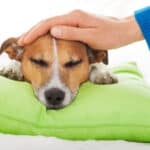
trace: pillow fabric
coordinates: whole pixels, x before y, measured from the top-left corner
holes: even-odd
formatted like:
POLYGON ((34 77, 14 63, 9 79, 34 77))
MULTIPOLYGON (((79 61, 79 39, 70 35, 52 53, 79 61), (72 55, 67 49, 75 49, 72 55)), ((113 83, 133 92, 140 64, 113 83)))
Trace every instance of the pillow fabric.
POLYGON ((136 141, 150 142, 150 87, 144 82, 142 74, 139 72, 135 63, 126 63, 112 69, 114 73, 118 76, 119 80, 119 84, 105 85, 96 85, 89 82, 83 84, 80 89, 79 93, 75 100, 68 106, 63 109, 57 110, 46 110, 45 106, 40 103, 36 98, 32 89, 31 85, 25 82, 14 81, 0 76, 0 132, 5 133, 17 134, 38 135, 53 136, 68 139, 77 140, 100 139, 107 139, 109 140, 118 139, 136 141))

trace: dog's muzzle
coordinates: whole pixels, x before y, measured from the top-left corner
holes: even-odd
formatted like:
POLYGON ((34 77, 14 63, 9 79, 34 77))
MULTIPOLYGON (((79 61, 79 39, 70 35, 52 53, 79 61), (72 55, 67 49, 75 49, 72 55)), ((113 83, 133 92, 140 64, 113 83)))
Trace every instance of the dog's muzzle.
POLYGON ((65 97, 65 92, 64 91, 59 89, 60 88, 53 88, 49 89, 44 92, 45 98, 49 107, 50 106, 53 108, 57 108, 62 105, 62 103, 65 97))

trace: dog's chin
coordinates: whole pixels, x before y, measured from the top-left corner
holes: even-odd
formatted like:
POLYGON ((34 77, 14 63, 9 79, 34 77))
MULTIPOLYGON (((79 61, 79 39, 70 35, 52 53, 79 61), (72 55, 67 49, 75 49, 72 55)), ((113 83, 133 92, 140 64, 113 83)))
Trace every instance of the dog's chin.
MULTIPOLYGON (((62 109, 67 106, 67 105, 65 106, 60 104, 60 105, 50 105, 50 104, 46 104, 46 108, 48 111, 49 109, 59 110, 59 109, 62 109)), ((70 105, 68 104, 68 105, 70 105)))

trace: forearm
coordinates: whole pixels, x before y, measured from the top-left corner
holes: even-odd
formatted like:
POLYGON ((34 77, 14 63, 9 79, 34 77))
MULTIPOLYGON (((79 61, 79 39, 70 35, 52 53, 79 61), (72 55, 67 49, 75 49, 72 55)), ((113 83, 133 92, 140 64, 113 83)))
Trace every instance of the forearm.
POLYGON ((120 20, 119 27, 118 25, 118 30, 120 30, 119 33, 118 40, 120 44, 120 46, 119 47, 133 43, 138 41, 143 40, 143 35, 139 26, 134 16, 131 16, 120 20))

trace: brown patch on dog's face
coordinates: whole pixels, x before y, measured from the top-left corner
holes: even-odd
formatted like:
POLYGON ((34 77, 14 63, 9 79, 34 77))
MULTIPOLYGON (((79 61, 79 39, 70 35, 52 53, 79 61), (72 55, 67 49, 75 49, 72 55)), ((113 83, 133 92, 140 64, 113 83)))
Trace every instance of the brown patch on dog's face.
POLYGON ((22 68, 23 74, 26 80, 30 81, 35 89, 39 88, 48 82, 48 80, 50 80, 52 72, 51 68, 53 60, 53 56, 52 43, 51 38, 48 36, 50 35, 45 35, 34 42, 30 45, 24 47, 24 52, 22 60, 22 68))
POLYGON ((58 55, 60 66, 60 76, 63 82, 70 88, 72 92, 76 92, 80 85, 82 83, 88 79, 89 71, 89 65, 87 56, 86 49, 85 45, 82 44, 78 42, 68 41, 61 40, 57 40, 58 55))

